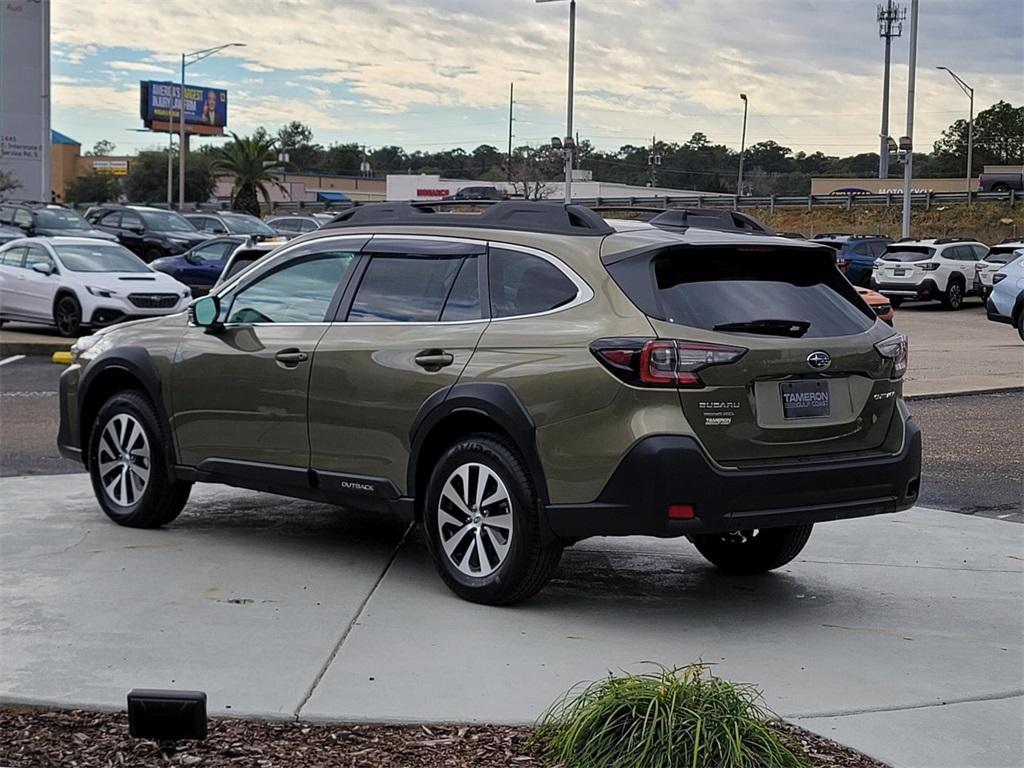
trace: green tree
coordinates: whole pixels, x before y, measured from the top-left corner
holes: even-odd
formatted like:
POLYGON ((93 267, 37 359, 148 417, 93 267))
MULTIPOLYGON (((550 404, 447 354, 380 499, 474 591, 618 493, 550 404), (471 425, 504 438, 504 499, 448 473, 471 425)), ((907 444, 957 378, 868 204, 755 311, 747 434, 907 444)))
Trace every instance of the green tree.
POLYGON ((91 172, 85 175, 79 176, 67 185, 65 192, 65 201, 76 205, 83 203, 105 203, 116 199, 120 190, 120 185, 117 177, 109 174, 102 174, 91 172))
MULTIPOLYGON (((128 174, 122 182, 122 191, 129 201, 136 203, 166 202, 167 193, 167 150, 142 151, 130 161, 128 174)), ((211 196, 216 183, 211 168, 210 152, 201 150, 188 155, 185 180, 185 198, 187 202, 194 203, 206 202, 211 196)), ((178 200, 178 190, 177 153, 172 159, 172 200, 178 200)))
POLYGON ((293 121, 279 129, 277 134, 278 144, 281 150, 287 154, 289 158, 285 165, 286 170, 300 172, 310 172, 322 170, 325 162, 325 152, 322 146, 313 142, 313 132, 310 127, 298 121, 293 121))
POLYGON ((85 156, 105 156, 112 155, 116 149, 116 145, 112 142, 105 139, 101 139, 94 144, 93 148, 85 153, 85 156))
POLYGON ((350 175, 354 176, 359 174, 360 164, 362 157, 362 150, 359 144, 351 143, 329 145, 324 155, 323 170, 328 173, 340 175, 350 175))
POLYGON ((233 175, 234 179, 231 205, 232 209, 249 213, 256 216, 260 216, 260 209, 258 193, 263 196, 264 200, 269 201, 268 184, 272 184, 283 190, 283 186, 274 177, 272 169, 276 164, 277 139, 255 133, 249 137, 241 137, 231 132, 232 141, 221 149, 214 161, 214 172, 233 175))
MULTIPOLYGON (((977 114, 974 123, 972 175, 980 173, 985 164, 1024 164, 1024 106, 1016 107, 1005 101, 1000 101, 977 114)), ((962 174, 965 168, 968 139, 968 120, 960 119, 950 125, 933 145, 935 159, 940 161, 942 170, 953 175, 962 174)))
POLYGON ((7 192, 11 191, 20 187, 21 185, 17 178, 11 173, 0 169, 0 199, 7 192))

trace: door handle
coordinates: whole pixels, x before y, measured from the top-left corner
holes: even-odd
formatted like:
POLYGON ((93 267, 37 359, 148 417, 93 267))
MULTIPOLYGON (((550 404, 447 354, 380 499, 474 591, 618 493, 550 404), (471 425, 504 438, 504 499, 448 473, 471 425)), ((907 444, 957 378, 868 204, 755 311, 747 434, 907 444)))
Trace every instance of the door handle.
POLYGON ((453 363, 454 361, 454 356, 441 350, 431 349, 433 350, 425 350, 417 354, 414 359, 415 363, 429 371, 436 371, 453 363))
POLYGON ((308 354, 296 348, 287 348, 279 351, 275 355, 275 360, 286 367, 295 367, 300 363, 308 360, 308 354))

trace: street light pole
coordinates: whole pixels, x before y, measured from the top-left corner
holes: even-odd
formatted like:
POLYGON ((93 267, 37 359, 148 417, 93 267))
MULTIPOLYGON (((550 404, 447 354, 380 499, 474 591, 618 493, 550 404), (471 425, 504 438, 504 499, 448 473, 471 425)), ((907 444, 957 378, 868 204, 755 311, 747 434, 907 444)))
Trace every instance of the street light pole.
MULTIPOLYGON (((563 144, 564 166, 565 179, 564 186, 565 190, 564 201, 568 204, 572 199, 572 182, 573 156, 575 149, 575 143, 573 139, 573 111, 574 77, 575 30, 576 8, 576 0, 569 0, 569 28, 568 71, 567 116, 566 140, 563 144)), ((556 2, 558 0, 535 0, 536 3, 556 2)))
POLYGON ((968 131, 967 160, 966 181, 966 191, 968 195, 968 204, 971 205, 971 186, 973 162, 973 115, 974 89, 968 85, 955 73, 947 67, 938 65, 937 69, 946 71, 950 75, 965 94, 969 97, 970 105, 968 131))
POLYGON ((740 97, 743 102, 744 106, 741 140, 741 149, 739 159, 739 167, 737 189, 737 196, 742 196, 744 159, 745 149, 745 134, 747 122, 748 98, 745 93, 739 93, 740 97))
POLYGON ((245 47, 244 43, 233 42, 189 53, 182 53, 181 60, 180 90, 178 103, 179 123, 179 192, 178 196, 179 210, 184 210, 185 194, 185 175, 187 148, 186 140, 184 111, 185 107, 185 72, 187 64, 194 64, 229 47, 245 47))
POLYGON ((901 144, 905 144, 906 155, 904 171, 904 182, 902 216, 902 237, 906 238, 910 236, 911 204, 911 193, 913 169, 913 129, 917 50, 919 0, 912 0, 911 6, 908 88, 905 143, 901 139, 901 144))

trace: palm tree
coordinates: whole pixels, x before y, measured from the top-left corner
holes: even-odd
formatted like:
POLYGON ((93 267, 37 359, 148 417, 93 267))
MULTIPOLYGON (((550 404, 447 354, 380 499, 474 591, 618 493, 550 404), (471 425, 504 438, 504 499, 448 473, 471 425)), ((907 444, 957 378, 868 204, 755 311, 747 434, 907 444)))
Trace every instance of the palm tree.
POLYGON ((284 187, 272 175, 271 169, 277 162, 276 146, 277 140, 259 132, 249 137, 241 137, 231 132, 232 141, 220 150, 214 165, 215 171, 233 174, 234 180, 231 206, 233 210, 248 212, 256 216, 260 215, 258 192, 269 202, 269 195, 267 184, 273 184, 284 191, 284 187))

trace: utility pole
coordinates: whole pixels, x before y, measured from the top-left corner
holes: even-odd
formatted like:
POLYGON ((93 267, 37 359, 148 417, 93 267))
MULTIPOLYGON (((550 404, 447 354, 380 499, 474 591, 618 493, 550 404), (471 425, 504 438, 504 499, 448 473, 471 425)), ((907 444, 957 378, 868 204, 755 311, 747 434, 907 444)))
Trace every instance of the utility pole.
POLYGON ((879 159, 879 179, 888 179, 888 172, 889 106, 891 43, 894 37, 902 36, 903 22, 906 16, 906 9, 899 6, 891 0, 886 0, 886 4, 879 4, 877 8, 877 19, 879 26, 879 35, 885 42, 884 74, 879 159))
POLYGON ((649 186, 653 188, 657 186, 657 166, 661 165, 662 159, 661 155, 657 153, 657 147, 656 136, 652 136, 652 144, 648 159, 648 163, 650 171, 649 178, 649 186))
MULTIPOLYGON (((576 0, 570 0, 569 19, 568 83, 567 112, 567 125, 566 136, 571 138, 573 134, 573 107, 575 40, 576 6, 576 0)), ((565 151, 565 204, 572 203, 572 191, 573 149, 569 148, 565 151)))
POLYGON ((510 83, 509 109, 508 126, 508 143, 506 169, 506 173, 507 181, 511 182, 512 178, 512 156, 513 134, 513 127, 514 117, 513 113, 514 103, 514 81, 510 83))
POLYGON ((906 153, 904 172, 904 186, 902 220, 902 237, 910 237, 911 197, 911 189, 913 174, 913 130, 918 28, 918 20, 919 0, 911 0, 910 41, 906 127, 906 134, 901 141, 901 149, 905 149, 906 153))

